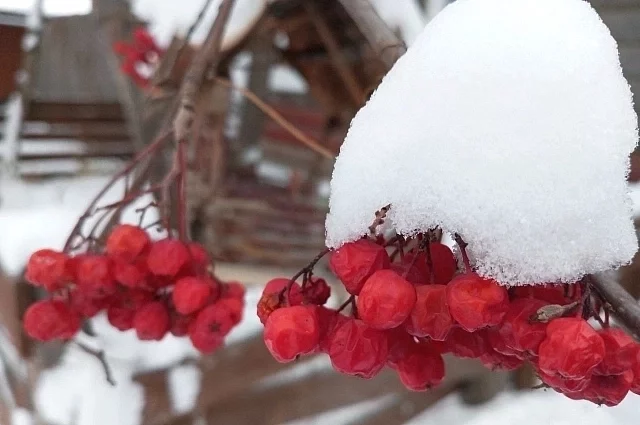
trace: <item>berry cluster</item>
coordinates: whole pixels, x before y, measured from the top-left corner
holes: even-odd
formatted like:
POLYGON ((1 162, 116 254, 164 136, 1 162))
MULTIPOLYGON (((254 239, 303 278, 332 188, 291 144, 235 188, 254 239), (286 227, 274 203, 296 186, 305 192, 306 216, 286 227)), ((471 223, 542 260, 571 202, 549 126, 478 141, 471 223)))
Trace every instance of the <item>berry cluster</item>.
POLYGON ((265 326, 264 340, 273 357, 280 362, 292 361, 301 355, 321 352, 329 356, 335 369, 344 374, 372 378, 386 366, 395 370, 403 384, 409 389, 419 391, 438 385, 446 374, 442 355, 448 353, 459 357, 477 359, 492 370, 514 370, 527 361, 534 366, 545 385, 571 398, 588 400, 598 404, 617 405, 630 390, 640 394, 640 346, 621 330, 608 326, 608 319, 598 331, 589 324, 588 318, 598 317, 602 306, 583 281, 572 284, 553 284, 507 288, 472 271, 463 240, 457 238, 464 267, 459 270, 457 259, 449 247, 434 240, 431 232, 410 238, 395 237, 389 241, 378 238, 365 238, 345 245, 332 253, 329 262, 330 268, 352 297, 337 311, 324 306, 329 294, 329 288, 324 280, 312 276, 313 263, 302 272, 303 284, 287 279, 274 279, 267 284, 258 305, 258 315, 265 326), (348 304, 352 307, 349 315, 342 314, 348 304))
POLYGON ((145 87, 149 85, 149 78, 143 75, 138 68, 139 65, 153 65, 157 58, 163 54, 162 49, 158 46, 153 38, 145 28, 136 28, 133 32, 132 43, 127 43, 122 41, 118 41, 113 44, 113 51, 123 58, 120 67, 122 72, 130 77, 134 83, 140 87, 145 87))
POLYGON ((38 301, 28 308, 24 317, 24 326, 28 335, 37 340, 70 339, 80 330, 82 320, 92 317, 105 309, 110 324, 122 331, 134 329, 139 340, 160 340, 168 333, 178 336, 189 336, 194 346, 203 353, 210 353, 222 345, 226 334, 241 321, 244 304, 244 287, 238 283, 223 283, 213 275, 209 256, 202 246, 194 242, 187 243, 171 238, 152 241, 146 231, 136 226, 123 224, 118 226, 109 234, 103 252, 88 252, 72 256, 46 248, 33 253, 28 261, 25 278, 31 283, 48 291, 51 298, 38 301))

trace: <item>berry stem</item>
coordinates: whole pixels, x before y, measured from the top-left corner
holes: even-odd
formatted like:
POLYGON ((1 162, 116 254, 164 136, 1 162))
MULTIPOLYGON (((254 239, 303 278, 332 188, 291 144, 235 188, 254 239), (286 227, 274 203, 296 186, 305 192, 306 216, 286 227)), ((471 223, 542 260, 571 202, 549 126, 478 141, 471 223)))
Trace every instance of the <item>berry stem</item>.
POLYGON ((467 273, 471 273, 472 271, 472 267, 471 267, 469 258, 466 250, 467 244, 457 232, 455 235, 455 240, 458 245, 459 246, 464 265, 466 274, 467 273))
POLYGON ((287 305, 291 305, 290 301, 290 297, 291 289, 296 280, 301 276, 311 274, 315 266, 330 250, 329 248, 325 248, 304 267, 291 278, 285 288, 281 291, 279 295, 280 299, 283 299, 284 295, 286 294, 287 305))
POLYGON ((352 295, 337 309, 337 313, 341 313, 344 309, 355 301, 355 297, 356 296, 352 295))

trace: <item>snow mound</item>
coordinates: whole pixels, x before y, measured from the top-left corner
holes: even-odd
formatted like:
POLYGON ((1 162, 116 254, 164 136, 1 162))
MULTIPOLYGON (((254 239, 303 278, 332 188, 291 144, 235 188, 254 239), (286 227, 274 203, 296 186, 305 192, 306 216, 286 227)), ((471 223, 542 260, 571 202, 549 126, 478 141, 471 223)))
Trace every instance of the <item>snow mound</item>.
POLYGON ((370 100, 355 116, 335 165, 331 185, 330 208, 326 223, 328 246, 334 248, 365 235, 377 209, 391 203, 390 224, 403 235, 439 226, 450 232, 459 232, 468 244, 479 273, 507 284, 568 281, 629 262, 637 248, 626 181, 629 165, 628 156, 639 139, 630 86, 623 77, 616 44, 609 31, 592 7, 582 0, 460 0, 447 7, 427 27, 385 78, 370 100))

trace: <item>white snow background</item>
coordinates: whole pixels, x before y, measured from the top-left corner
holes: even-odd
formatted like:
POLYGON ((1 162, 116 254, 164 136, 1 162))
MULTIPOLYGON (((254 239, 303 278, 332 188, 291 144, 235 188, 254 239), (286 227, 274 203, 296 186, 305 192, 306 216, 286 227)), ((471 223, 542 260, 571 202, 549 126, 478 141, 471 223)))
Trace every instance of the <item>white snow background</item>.
MULTIPOLYGON (((84 341, 105 348, 119 385, 114 390, 105 382, 103 372, 94 358, 75 348, 69 349, 62 363, 42 376, 36 395, 36 404, 41 415, 53 424, 68 425, 88 425, 139 424, 143 400, 142 389, 130 379, 135 372, 159 368, 196 355, 189 343, 181 339, 169 337, 160 342, 144 343, 136 340, 131 332, 121 333, 110 327, 104 317, 98 317, 95 322, 100 341, 84 341)), ((46 246, 60 247, 91 193, 95 193, 105 181, 104 177, 59 180, 43 185, 27 185, 14 181, 0 180, 0 193, 3 203, 0 207, 0 264, 5 272, 18 273, 33 250, 46 246)), ((589 403, 572 401, 551 392, 536 391, 520 393, 505 393, 486 405, 475 407, 464 406, 454 394, 409 423, 414 424, 483 425, 487 424, 550 425, 565 425, 580 423, 587 425, 631 424, 637 422, 639 397, 631 395, 617 408, 599 408, 589 403)), ((184 0, 180 2, 151 0, 134 0, 139 6, 155 24, 153 31, 160 37, 168 37, 175 28, 184 31, 197 11, 202 1, 184 0)), ((181 366, 169 375, 172 405, 176 413, 187 410, 193 405, 199 384, 199 374, 189 367, 181 366)), ((410 40, 420 32, 423 18, 409 13, 415 6, 411 0, 404 1, 376 0, 379 11, 388 21, 398 21, 406 38, 410 40)), ((296 425, 327 424, 345 424, 386 405, 388 400, 380 399, 337 410, 324 415, 295 422, 296 425)), ((45 12, 51 14, 84 13, 88 11, 89 0, 44 0, 45 12)), ((237 341, 258 330, 259 326, 254 313, 257 291, 249 291, 244 323, 231 336, 231 341, 237 341)), ((26 9, 33 1, 0 0, 0 9, 26 9)), ((12 425, 35 423, 27 411, 15 409, 12 425)), ((633 193, 635 213, 640 213, 640 188, 635 185, 633 193)), ((297 370, 294 375, 303 375, 309 371, 297 370)), ((298 80, 297 90, 304 89, 298 80)))
POLYGON ((356 114, 336 162, 331 183, 330 210, 326 223, 328 246, 336 247, 365 235, 376 210, 390 203, 389 222, 399 233, 408 234, 436 227, 463 235, 479 273, 507 284, 525 284, 575 280, 588 273, 603 271, 629 262, 638 248, 626 183, 630 155, 638 141, 637 118, 633 106, 631 90, 622 73, 615 40, 592 6, 581 0, 457 0, 436 16, 384 79, 368 103, 356 114))

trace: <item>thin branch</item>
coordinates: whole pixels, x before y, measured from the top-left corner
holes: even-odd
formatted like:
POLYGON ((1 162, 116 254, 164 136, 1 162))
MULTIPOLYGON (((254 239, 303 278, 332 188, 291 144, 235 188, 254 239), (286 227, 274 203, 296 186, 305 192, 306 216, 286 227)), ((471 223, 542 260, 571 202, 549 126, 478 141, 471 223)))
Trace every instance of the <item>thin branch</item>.
POLYGON ((611 275, 595 275, 589 277, 588 281, 602 299, 612 307, 612 312, 618 319, 632 334, 636 340, 640 341, 640 305, 623 287, 619 285, 611 275))
POLYGON ((195 31, 200 25, 203 19, 213 0, 205 0, 205 1, 195 20, 189 28, 180 46, 177 50, 175 61, 180 57, 186 47, 189 43, 195 31))
POLYGON ((322 146, 319 142, 308 136, 298 129, 290 122, 274 109, 268 105, 256 95, 252 92, 242 87, 237 86, 228 80, 223 78, 217 77, 214 81, 225 87, 236 90, 251 102, 264 113, 268 116, 299 141, 317 153, 328 159, 335 159, 334 154, 328 149, 322 146))
POLYGON ((77 346, 87 353, 97 358, 97 359, 101 364, 105 374, 105 379, 110 385, 115 386, 116 382, 113 377, 111 369, 106 359, 105 354, 103 350, 95 350, 81 342, 77 341, 74 341, 77 346))

